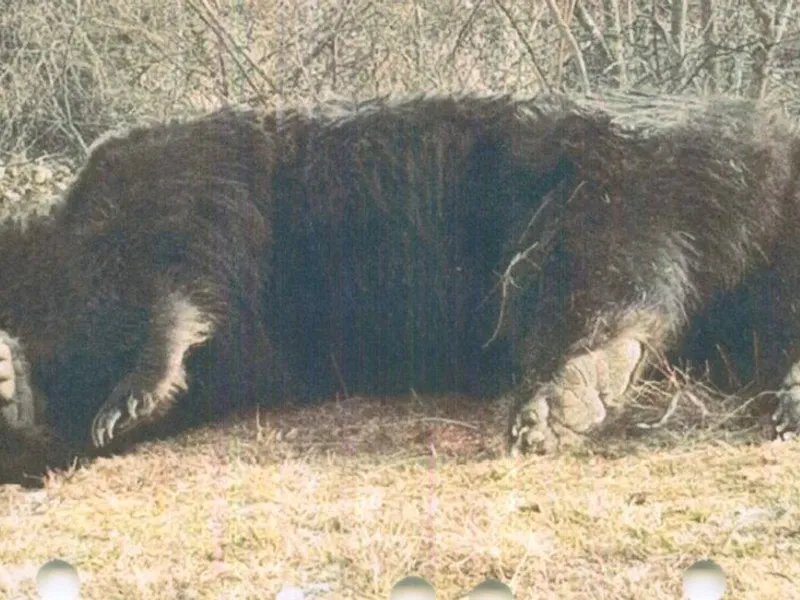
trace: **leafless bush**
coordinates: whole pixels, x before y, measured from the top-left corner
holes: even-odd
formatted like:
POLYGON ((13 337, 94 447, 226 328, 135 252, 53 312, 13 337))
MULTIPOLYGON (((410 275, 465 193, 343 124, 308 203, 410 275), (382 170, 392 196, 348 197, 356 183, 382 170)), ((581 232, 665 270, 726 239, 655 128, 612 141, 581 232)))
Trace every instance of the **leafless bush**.
POLYGON ((418 0, 408 3, 360 0, 279 1, 267 3, 253 1, 191 0, 178 3, 32 0, 24 3, 7 2, 0 19, 0 78, 0 143, 5 151, 64 152, 81 158, 96 135, 112 127, 172 116, 190 116, 222 105, 258 102, 272 107, 335 94, 362 99, 390 92, 475 90, 520 91, 630 88, 664 92, 720 92, 752 96, 773 95, 798 113, 800 18, 794 0, 675 0, 672 4, 628 0, 549 0, 545 2, 514 2, 507 0, 418 0))

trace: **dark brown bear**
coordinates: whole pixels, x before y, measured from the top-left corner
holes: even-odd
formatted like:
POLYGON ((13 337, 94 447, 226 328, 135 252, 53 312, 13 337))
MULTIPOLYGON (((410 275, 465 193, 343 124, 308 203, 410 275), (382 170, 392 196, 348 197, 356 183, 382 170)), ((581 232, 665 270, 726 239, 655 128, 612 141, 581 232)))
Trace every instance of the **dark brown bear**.
MULTIPOLYGON (((98 447, 165 412, 178 398, 199 399, 197 413, 279 399, 287 393, 324 397, 344 388, 351 393, 450 390, 502 392, 517 375, 520 403, 512 417, 510 441, 520 451, 555 449, 563 432, 586 433, 599 423, 650 361, 681 341, 691 320, 721 292, 736 289, 756 274, 774 288, 774 330, 783 336, 795 326, 793 299, 798 258, 795 237, 797 137, 775 112, 743 101, 626 97, 575 99, 552 97, 425 97, 275 113, 226 110, 192 122, 147 128, 99 144, 54 215, 24 228, 9 224, 0 235, 0 327, 7 332, 0 359, 0 388, 8 428, 18 431, 41 425, 69 440, 89 438, 98 447)), ((788 373, 776 418, 780 434, 798 426, 791 361, 775 355, 776 372, 788 373)))

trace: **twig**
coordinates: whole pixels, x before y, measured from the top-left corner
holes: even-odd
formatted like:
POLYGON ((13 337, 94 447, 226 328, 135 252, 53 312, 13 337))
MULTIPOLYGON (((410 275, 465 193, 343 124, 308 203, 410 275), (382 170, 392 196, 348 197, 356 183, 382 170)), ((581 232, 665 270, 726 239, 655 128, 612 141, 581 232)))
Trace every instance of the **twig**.
POLYGON ((749 406, 765 397, 775 397, 779 392, 772 390, 765 390, 754 395, 729 412, 716 423, 716 427, 719 427, 731 420, 739 414, 745 411, 749 406))
POLYGON ((345 398, 350 398, 349 392, 345 382, 343 378, 334 354, 331 352, 331 358, 333 366, 339 380, 342 390, 345 395, 345 398))
POLYGON ((448 62, 453 63, 456 54, 466 36, 467 32, 474 22, 477 12, 485 0, 478 0, 472 9, 467 19, 459 30, 454 45, 449 54, 448 58, 448 62))
POLYGON ((582 1, 578 0, 575 6, 575 13, 579 23, 590 35, 600 47, 605 55, 609 63, 614 63, 615 59, 602 32, 590 14, 584 6, 582 1))
MULTIPOLYGON (((501 303, 497 323, 491 337, 482 345, 485 350, 498 336, 505 318, 509 285, 519 287, 513 279, 512 272, 515 266, 522 261, 527 261, 533 251, 540 247, 544 249, 548 248, 554 234, 551 229, 551 235, 544 240, 540 239, 535 241, 523 251, 517 253, 510 261, 500 279, 501 283, 501 303)), ((543 212, 552 202, 552 195, 548 195, 534 213, 520 237, 517 243, 521 243, 543 212)), ((580 182, 575 188, 565 203, 565 206, 570 204, 580 190, 586 182, 580 182)))
POLYGON ((425 422, 432 422, 444 424, 455 425, 467 428, 474 430, 478 430, 479 428, 473 424, 462 421, 444 418, 436 417, 424 417, 419 420, 425 422))
POLYGON ((336 20, 331 29, 331 31, 320 40, 316 44, 309 54, 304 57, 301 64, 294 71, 288 79, 289 83, 288 88, 296 85, 305 68, 313 62, 325 48, 334 44, 336 39, 340 35, 340 30, 351 4, 351 0, 348 0, 343 3, 336 20))
POLYGON ((585 93, 591 92, 591 85, 582 52, 578 43, 558 9, 555 0, 545 0, 564 40, 570 45, 573 54, 577 62, 585 93))
POLYGON ((543 85, 549 93, 553 91, 552 87, 547 80, 544 73, 538 63, 535 52, 523 34, 515 20, 505 5, 499 0, 494 0, 494 2, 507 18, 512 27, 515 31, 520 41, 525 48, 529 56, 542 85, 543 85))
POLYGON ((682 393, 673 394, 668 407, 666 411, 656 423, 651 424, 643 422, 637 423, 636 427, 640 429, 653 430, 663 427, 671 418, 677 409, 682 393))
POLYGON ((200 6, 189 0, 186 4, 216 36, 223 47, 228 53, 238 68, 240 73, 255 94, 262 100, 265 96, 262 90, 247 72, 251 69, 259 75, 263 82, 267 84, 271 92, 276 93, 278 89, 273 82, 244 48, 240 46, 231 34, 227 30, 206 0, 199 0, 200 6), (236 56, 243 56, 247 64, 247 68, 236 56))

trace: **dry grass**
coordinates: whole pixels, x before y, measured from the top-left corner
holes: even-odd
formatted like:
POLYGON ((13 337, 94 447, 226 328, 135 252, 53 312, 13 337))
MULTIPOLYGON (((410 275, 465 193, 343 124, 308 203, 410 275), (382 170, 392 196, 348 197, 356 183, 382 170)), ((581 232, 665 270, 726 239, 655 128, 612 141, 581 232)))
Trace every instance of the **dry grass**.
MULTIPOLYGON (((690 427, 689 408, 675 411, 679 422, 640 438, 618 432, 576 453, 514 461, 501 452, 505 406, 454 397, 407 398, 334 401, 313 407, 268 410, 160 442, 147 443, 125 456, 99 460, 85 469, 50 475, 42 490, 28 491, 10 485, 2 489, 0 592, 8 598, 33 597, 33 578, 39 565, 56 556, 70 560, 82 574, 84 598, 272 598, 284 582, 300 586, 313 598, 386 598, 393 582, 410 573, 419 573, 435 585, 441 598, 460 598, 486 576, 508 581, 518 599, 537 598, 679 598, 681 572, 696 559, 711 555, 728 574, 732 598, 792 598, 800 575, 795 553, 800 547, 800 445, 755 443, 752 430, 690 427)), ((720 422, 725 413, 710 413, 709 421, 720 422)))
POLYGON ((29 150, 30 154, 67 152, 74 158, 82 158, 88 144, 107 129, 159 118, 184 117, 226 104, 257 101, 276 107, 333 94, 363 98, 386 93, 462 89, 531 92, 542 89, 582 90, 584 69, 593 90, 630 87, 671 92, 750 94, 756 88, 784 102, 790 111, 799 112, 800 64, 796 48, 800 33, 800 10, 795 3, 746 0, 713 0, 714 23, 705 24, 697 2, 681 4, 690 8, 677 29, 668 4, 641 0, 514 2, 507 0, 272 0, 184 0, 177 2, 85 0, 71 1, 30 0, 4 3, 0 24, 0 152, 29 150))

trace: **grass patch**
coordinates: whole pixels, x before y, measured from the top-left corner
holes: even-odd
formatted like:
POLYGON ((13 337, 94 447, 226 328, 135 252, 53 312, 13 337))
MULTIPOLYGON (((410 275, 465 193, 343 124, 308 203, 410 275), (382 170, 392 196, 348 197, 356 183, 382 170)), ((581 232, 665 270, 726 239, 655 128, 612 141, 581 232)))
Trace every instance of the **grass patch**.
POLYGON ((459 598, 487 576, 509 582, 517 598, 679 598, 682 571, 698 558, 712 556, 728 574, 731 598, 788 598, 800 575, 795 556, 800 547, 800 446, 762 442, 750 429, 668 426, 637 439, 623 433, 556 457, 506 458, 501 450, 505 408, 502 402, 481 402, 457 397, 411 398, 355 398, 308 407, 262 410, 164 441, 146 443, 124 456, 98 460, 87 468, 49 475, 42 490, 28 491, 11 485, 0 489, 3 564, 0 568, 0 591, 9 598, 32 594, 36 568, 56 555, 73 563, 82 575, 84 598, 273 598, 284 583, 300 586, 312 598, 386 599, 393 583, 406 574, 417 573, 433 583, 442 598, 459 598))

